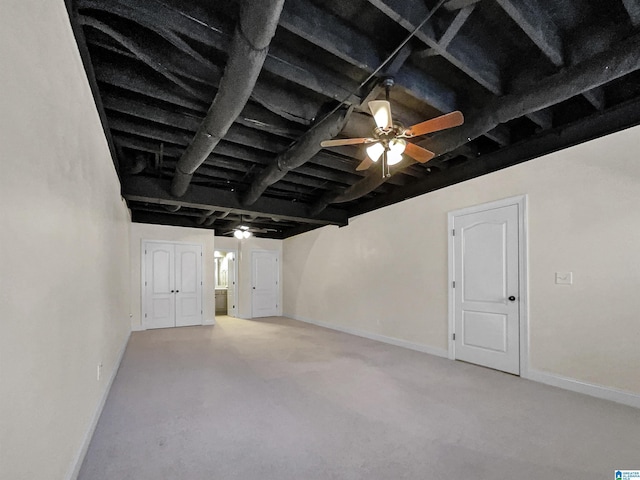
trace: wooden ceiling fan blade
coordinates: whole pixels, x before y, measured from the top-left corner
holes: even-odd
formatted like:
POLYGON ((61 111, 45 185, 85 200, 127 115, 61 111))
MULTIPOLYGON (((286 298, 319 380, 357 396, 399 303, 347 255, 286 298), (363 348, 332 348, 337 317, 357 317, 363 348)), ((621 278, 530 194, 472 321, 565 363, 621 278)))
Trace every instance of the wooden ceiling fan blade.
POLYGON ((347 139, 343 139, 327 140, 321 142, 321 146, 324 148, 325 147, 339 146, 350 145, 363 144, 370 143, 376 141, 375 139, 367 138, 351 138, 347 139))
POLYGON ((374 163, 368 156, 357 166, 356 171, 361 171, 366 170, 371 167, 374 163))
POLYGON ((464 115, 459 111, 455 111, 412 126, 408 128, 407 135, 408 137, 418 136, 462 125, 464 121, 464 115))
POLYGON ((435 157, 435 153, 411 143, 407 142, 406 147, 404 153, 411 157, 420 163, 425 163, 435 157))
POLYGON ((385 100, 375 100, 368 103, 369 108, 374 118, 377 127, 384 129, 393 127, 393 122, 391 112, 390 102, 385 100))

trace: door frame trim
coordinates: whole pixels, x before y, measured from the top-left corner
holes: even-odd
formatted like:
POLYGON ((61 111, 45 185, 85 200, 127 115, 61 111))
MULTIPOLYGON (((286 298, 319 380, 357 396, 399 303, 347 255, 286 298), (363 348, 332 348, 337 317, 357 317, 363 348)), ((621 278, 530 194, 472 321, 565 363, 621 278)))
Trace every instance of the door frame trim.
MULTIPOLYGON (((140 286, 141 290, 140 321, 141 319, 139 332, 149 329, 145 321, 146 301, 145 289, 146 273, 145 244, 150 243, 195 246, 200 247, 202 255, 201 256, 200 265, 201 277, 202 283, 200 287, 200 292, 202 311, 204 311, 204 281, 203 260, 205 249, 204 244, 166 240, 153 240, 142 238, 140 242, 140 246, 141 282, 140 286)), ((204 315, 202 312, 201 315, 202 325, 204 325, 205 319, 204 315)), ((214 314, 214 322, 215 320, 215 312, 214 314)))
POLYGON ((254 272, 253 268, 254 256, 255 253, 271 253, 275 255, 277 263, 276 273, 277 275, 277 283, 278 287, 277 292, 277 300, 278 304, 276 310, 276 315, 281 315, 282 309, 282 295, 281 274, 280 270, 281 266, 281 250, 253 249, 251 252, 251 262, 250 267, 251 275, 250 279, 251 279, 251 318, 262 318, 254 316, 254 301, 253 297, 254 283, 254 272))
MULTIPOLYGON (((235 260, 233 263, 233 277, 236 281, 236 288, 234 288, 235 293, 233 295, 236 306, 236 314, 234 318, 239 318, 240 308, 240 301, 239 297, 240 291, 240 284, 238 281, 238 274, 239 276, 238 267, 240 265, 238 250, 239 249, 228 249, 220 248, 219 252, 233 253, 235 260)), ((229 307, 227 304, 227 315, 229 315, 229 307)), ((227 285, 227 290, 229 287, 227 285)), ((214 314, 215 317, 215 311, 214 314)))
POLYGON ((448 212, 448 228, 447 232, 448 240, 448 333, 448 358, 455 361, 455 344, 453 340, 455 329, 454 290, 452 284, 454 280, 454 238, 452 234, 454 226, 454 217, 462 215, 471 214, 493 209, 514 205, 518 206, 519 262, 519 308, 520 376, 527 379, 529 375, 529 280, 528 247, 528 196, 524 194, 490 202, 479 204, 448 212))

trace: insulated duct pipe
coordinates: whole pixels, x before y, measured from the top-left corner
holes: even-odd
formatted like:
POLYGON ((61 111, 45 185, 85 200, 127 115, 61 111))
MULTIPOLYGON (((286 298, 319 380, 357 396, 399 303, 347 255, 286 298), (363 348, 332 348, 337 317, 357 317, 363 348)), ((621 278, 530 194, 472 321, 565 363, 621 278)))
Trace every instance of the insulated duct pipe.
POLYGON ((285 0, 264 0, 256 1, 244 0, 241 5, 241 14, 230 47, 228 61, 216 95, 204 119, 190 144, 177 164, 170 192, 177 197, 183 196, 187 190, 194 172, 202 164, 218 143, 225 135, 248 101, 267 55, 269 45, 275 33, 285 0))
POLYGON ((249 189, 242 199, 242 204, 246 206, 254 204, 266 189, 283 178, 290 171, 303 165, 321 150, 321 141, 335 137, 343 128, 353 108, 340 108, 329 117, 319 122, 308 131, 295 143, 289 149, 278 155, 272 163, 263 169, 253 182, 249 189))

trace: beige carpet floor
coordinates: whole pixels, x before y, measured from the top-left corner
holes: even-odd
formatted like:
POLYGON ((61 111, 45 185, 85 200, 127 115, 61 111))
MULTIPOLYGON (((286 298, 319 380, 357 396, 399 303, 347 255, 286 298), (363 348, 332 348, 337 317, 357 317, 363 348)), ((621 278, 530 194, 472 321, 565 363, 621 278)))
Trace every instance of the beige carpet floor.
POLYGON ((193 327, 133 333, 83 465, 80 480, 239 479, 243 480, 292 479, 465 479, 591 480, 613 478, 614 469, 640 469, 640 410, 543 385, 481 367, 455 362, 282 318, 242 320, 222 316, 215 327, 193 327))

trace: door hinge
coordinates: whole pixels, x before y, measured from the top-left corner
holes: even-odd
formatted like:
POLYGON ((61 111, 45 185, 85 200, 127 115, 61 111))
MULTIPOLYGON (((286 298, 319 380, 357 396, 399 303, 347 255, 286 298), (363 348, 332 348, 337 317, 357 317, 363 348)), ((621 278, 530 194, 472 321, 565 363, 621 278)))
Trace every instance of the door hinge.
POLYGON ((453 281, 452 284, 452 288, 456 289, 455 288, 455 281, 453 281))
POLYGON ((455 338, 456 336, 454 332, 452 336, 454 341, 455 341, 455 338))
POLYGON ((148 285, 146 280, 145 282, 145 286, 147 286, 148 285))
POLYGON ((455 236, 455 229, 452 229, 452 236, 455 236))
POLYGON ((145 312, 145 318, 147 318, 147 314, 145 312))
POLYGON ((145 256, 147 254, 147 250, 145 248, 145 256))

